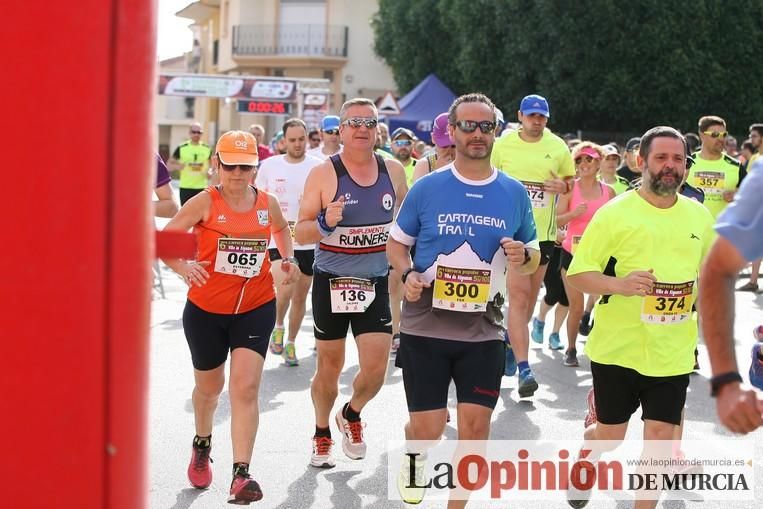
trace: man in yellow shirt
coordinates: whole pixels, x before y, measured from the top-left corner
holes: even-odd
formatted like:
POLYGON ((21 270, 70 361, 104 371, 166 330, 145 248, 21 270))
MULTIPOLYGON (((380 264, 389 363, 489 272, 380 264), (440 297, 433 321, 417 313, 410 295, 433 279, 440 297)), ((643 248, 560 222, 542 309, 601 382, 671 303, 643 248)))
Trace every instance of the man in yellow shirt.
MULTIPOLYGON (((641 139, 638 161, 643 173, 643 183, 637 191, 626 193, 599 209, 584 233, 567 273, 569 283, 585 293, 603 295, 595 307, 596 324, 589 337, 585 351, 590 359, 593 382, 593 398, 589 397, 589 414, 595 413, 584 433, 585 447, 597 451, 596 440, 620 441, 624 438, 631 415, 641 406, 645 440, 670 440, 681 421, 690 375, 693 369, 698 323, 692 319, 692 306, 696 299, 699 268, 714 238, 712 215, 701 203, 677 194, 686 170, 686 141, 674 128, 661 126, 648 130, 641 139)), ((588 502, 588 493, 567 492, 572 507, 583 507, 588 502)), ((657 500, 636 500, 636 509, 655 507, 657 500)))
MULTIPOLYGON (((498 139, 494 145, 491 157, 491 164, 523 184, 531 200, 541 252, 540 267, 530 276, 516 277, 508 281, 509 287, 529 285, 529 302, 509 302, 509 321, 514 316, 523 316, 525 323, 530 321, 553 249, 556 237, 556 198, 558 194, 567 192, 571 187, 575 171, 574 164, 569 150, 564 140, 549 131, 546 127, 550 113, 547 100, 542 96, 531 94, 522 99, 518 113, 521 128, 498 139)), ((538 386, 528 363, 529 331, 516 337, 510 337, 511 345, 507 350, 506 376, 511 376, 518 365, 519 377, 518 391, 521 397, 531 396, 538 386)))
POLYGON ((203 130, 200 123, 192 123, 189 129, 190 138, 175 149, 169 162, 170 168, 175 171, 180 170, 179 190, 181 206, 188 200, 205 189, 208 184, 209 161, 212 154, 211 148, 201 140, 203 130))
POLYGON ((725 120, 717 116, 703 116, 698 123, 699 136, 702 143, 700 150, 693 154, 694 163, 690 168, 687 180, 691 186, 701 189, 705 194, 704 204, 716 218, 732 200, 744 176, 740 162, 727 154, 724 150, 728 133, 725 120))

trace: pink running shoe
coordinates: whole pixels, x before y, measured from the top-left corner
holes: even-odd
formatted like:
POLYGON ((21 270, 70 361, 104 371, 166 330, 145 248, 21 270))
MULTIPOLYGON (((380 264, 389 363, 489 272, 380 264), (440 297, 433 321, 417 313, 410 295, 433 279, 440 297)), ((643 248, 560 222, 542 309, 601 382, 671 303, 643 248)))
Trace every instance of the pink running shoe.
POLYGON ((584 427, 587 428, 591 425, 597 422, 597 418, 595 404, 594 390, 592 387, 587 394, 587 400, 588 410, 584 420, 584 427))
POLYGON ((261 489, 258 483, 248 475, 240 475, 240 474, 233 477, 230 490, 230 494, 228 499, 228 503, 236 505, 248 505, 252 502, 261 500, 263 496, 261 489))
POLYGON ((212 471, 210 465, 211 460, 210 455, 211 447, 199 448, 194 446, 192 449, 192 457, 187 472, 188 478, 192 486, 199 489, 205 489, 209 487, 212 481, 212 471))

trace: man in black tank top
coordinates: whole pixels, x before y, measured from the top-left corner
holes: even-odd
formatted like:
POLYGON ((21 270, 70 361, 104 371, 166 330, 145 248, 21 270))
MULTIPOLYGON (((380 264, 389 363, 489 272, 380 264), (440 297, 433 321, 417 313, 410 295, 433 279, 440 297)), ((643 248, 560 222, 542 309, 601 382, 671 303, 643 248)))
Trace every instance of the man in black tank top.
POLYGON ((354 99, 345 103, 340 110, 340 137, 344 147, 342 153, 313 168, 306 182, 295 235, 298 243, 317 243, 312 296, 314 327, 318 355, 316 371, 311 390, 316 419, 311 465, 320 468, 334 467, 329 419, 338 393, 338 381, 345 361, 345 340, 350 324, 358 347, 360 368, 354 379, 352 396, 334 416, 342 437, 342 450, 351 459, 363 459, 366 451, 360 412, 381 388, 385 378, 391 340, 391 319, 387 283, 386 240, 394 211, 407 192, 404 171, 399 162, 375 157, 373 150, 377 132, 378 112, 373 102, 367 99, 354 99))

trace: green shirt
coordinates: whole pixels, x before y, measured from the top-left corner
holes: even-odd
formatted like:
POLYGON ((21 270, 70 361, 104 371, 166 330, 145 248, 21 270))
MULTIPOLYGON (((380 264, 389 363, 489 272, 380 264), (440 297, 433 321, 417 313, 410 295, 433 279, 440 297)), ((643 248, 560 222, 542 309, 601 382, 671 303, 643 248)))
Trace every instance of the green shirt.
POLYGON ((554 241, 556 237, 556 196, 543 190, 543 183, 555 175, 560 178, 575 176, 574 164, 568 147, 561 138, 546 130, 539 142, 529 143, 521 139, 518 130, 501 137, 494 144, 491 156, 491 164, 512 177, 519 180, 524 184, 533 205, 533 213, 539 242, 554 241))
POLYGON ((704 204, 716 219, 728 204, 723 197, 723 192, 736 190, 739 185, 741 167, 740 162, 724 153, 718 160, 709 160, 701 158, 699 152, 692 155, 695 161, 688 172, 687 181, 690 185, 702 189, 705 195, 704 204))
POLYGON ((700 265, 714 238, 713 217, 701 203, 679 195, 675 204, 666 210, 652 206, 635 191, 628 191, 610 201, 597 211, 585 231, 567 272, 568 276, 593 271, 622 278, 632 272, 652 269, 657 281, 653 295, 643 296, 603 295, 595 307, 596 326, 590 334, 585 351, 591 360, 602 364, 615 365, 633 369, 645 376, 662 377, 691 373, 694 363, 694 350, 697 339, 697 324, 692 313, 692 305, 696 299, 698 274, 700 265))

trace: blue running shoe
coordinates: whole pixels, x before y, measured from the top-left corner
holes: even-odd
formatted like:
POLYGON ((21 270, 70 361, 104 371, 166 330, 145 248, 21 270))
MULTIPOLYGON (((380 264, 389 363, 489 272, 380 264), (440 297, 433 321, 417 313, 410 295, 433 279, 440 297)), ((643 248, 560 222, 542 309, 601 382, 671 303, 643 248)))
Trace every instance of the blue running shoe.
POLYGON ((531 368, 526 368, 519 373, 518 392, 520 397, 531 397, 538 388, 538 384, 532 372, 531 368))
POLYGON ((560 333, 554 332, 550 334, 549 339, 549 345, 550 349, 555 350, 559 350, 563 349, 563 346, 560 339, 559 334, 560 333))
POLYGON ((513 376, 517 371, 517 362, 511 345, 509 341, 508 334, 507 332, 504 333, 505 341, 505 361, 504 376, 513 376))
POLYGON ((540 321, 536 318, 533 318, 532 323, 532 327, 531 336, 532 340, 536 343, 543 344, 543 339, 545 322, 540 321))
POLYGON ((752 359, 751 365, 749 371, 750 384, 759 389, 763 390, 763 343, 757 343, 753 346, 751 355, 752 359))

